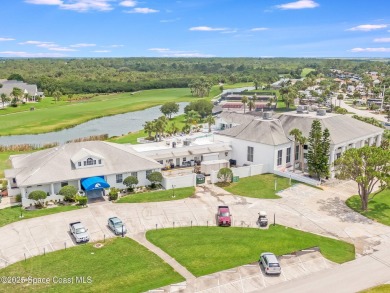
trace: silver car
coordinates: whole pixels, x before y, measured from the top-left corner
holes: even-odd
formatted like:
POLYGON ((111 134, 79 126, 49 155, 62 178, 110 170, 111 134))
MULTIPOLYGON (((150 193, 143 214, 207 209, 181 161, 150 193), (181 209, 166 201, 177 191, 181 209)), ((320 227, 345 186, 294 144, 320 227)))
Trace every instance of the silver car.
POLYGON ((124 234, 128 231, 127 230, 123 222, 117 217, 112 217, 108 219, 108 227, 117 235, 124 234))
POLYGON ((260 255, 259 263, 264 267, 265 274, 281 274, 281 268, 278 260, 274 254, 269 252, 265 252, 260 255))

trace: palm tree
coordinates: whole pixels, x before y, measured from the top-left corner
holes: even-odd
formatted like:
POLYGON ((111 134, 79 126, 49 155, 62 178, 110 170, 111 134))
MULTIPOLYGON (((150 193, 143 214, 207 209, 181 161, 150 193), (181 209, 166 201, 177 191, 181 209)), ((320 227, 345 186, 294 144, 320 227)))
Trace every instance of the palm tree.
POLYGON ((1 96, 1 101, 3 105, 3 109, 5 107, 5 103, 9 101, 10 100, 5 93, 2 93, 1 96))
POLYGON ((211 125, 214 125, 215 123, 215 118, 211 115, 210 115, 205 118, 205 122, 208 123, 209 131, 210 133, 211 131, 211 125))
POLYGON ((174 120, 169 126, 167 130, 167 131, 170 135, 174 135, 179 132, 179 128, 176 126, 174 120))
POLYGON ((247 96, 243 96, 241 100, 241 101, 244 106, 244 115, 246 111, 246 105, 248 102, 248 97, 247 96))
POLYGON ((187 126, 188 125, 197 125, 200 119, 200 116, 198 112, 193 110, 190 110, 185 116, 187 126))
POLYGON ((56 90, 53 94, 54 99, 55 97, 55 102, 57 102, 62 95, 62 93, 60 91, 56 90))
POLYGON ((155 120, 155 128, 156 134, 159 133, 159 140, 160 142, 163 135, 164 135, 165 129, 168 123, 168 118, 166 116, 162 116, 155 120))
POLYGON ((302 133, 299 129, 295 128, 290 131, 289 135, 294 137, 294 149, 293 168, 293 172, 295 172, 295 156, 297 142, 298 144, 300 140, 300 137, 302 137, 302 133))
POLYGON ((19 99, 23 94, 22 90, 19 88, 14 87, 11 93, 15 100, 15 101, 19 101, 19 99))
POLYGON ((253 108, 255 108, 255 104, 253 100, 251 99, 250 99, 247 104, 249 108, 249 111, 252 111, 253 108))
POLYGON ((155 130, 155 122, 153 121, 146 121, 144 125, 143 124, 144 130, 145 131, 143 132, 148 133, 148 138, 152 137, 152 132, 156 131, 155 130))
POLYGON ((339 94, 337 97, 337 100, 339 100, 339 108, 341 105, 341 100, 345 99, 344 98, 343 94, 339 94))

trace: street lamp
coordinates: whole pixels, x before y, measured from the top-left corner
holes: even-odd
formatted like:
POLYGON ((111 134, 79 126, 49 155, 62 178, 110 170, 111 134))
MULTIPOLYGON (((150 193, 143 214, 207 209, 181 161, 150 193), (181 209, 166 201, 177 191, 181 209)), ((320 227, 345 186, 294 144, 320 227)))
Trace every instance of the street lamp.
POLYGON ((172 191, 173 189, 172 198, 175 198, 175 189, 174 191, 175 185, 172 185, 172 191))

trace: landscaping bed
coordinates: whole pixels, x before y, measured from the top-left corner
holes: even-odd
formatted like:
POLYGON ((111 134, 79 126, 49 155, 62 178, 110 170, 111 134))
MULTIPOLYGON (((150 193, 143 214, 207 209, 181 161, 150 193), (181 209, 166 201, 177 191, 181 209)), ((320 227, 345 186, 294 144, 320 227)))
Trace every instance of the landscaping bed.
POLYGON ((175 228, 152 230, 147 232, 146 236, 148 240, 159 247, 174 258, 196 276, 201 276, 251 263, 258 261, 260 253, 269 251, 278 255, 287 254, 296 251, 317 246, 319 247, 324 257, 334 262, 341 263, 355 259, 355 250, 353 245, 345 242, 293 229, 278 225, 274 226, 270 226, 267 230, 260 229, 231 227, 227 228, 217 227, 197 227, 175 228))
POLYGON ((361 201, 359 196, 355 195, 349 198, 346 202, 347 206, 359 213, 369 218, 386 225, 390 226, 390 190, 385 190, 374 196, 372 200, 368 202, 368 210, 363 212, 361 209, 361 201))
POLYGON ((103 246, 97 246, 91 243, 31 258, 11 265, 4 269, 0 270, 1 276, 18 276, 38 278, 45 278, 49 279, 49 284, 1 284, 1 289, 5 292, 126 292, 143 292, 185 280, 167 264, 156 255, 129 238, 116 238, 104 241, 103 246), (66 280, 68 283, 59 283, 59 280, 66 280), (83 277, 84 284, 79 280, 83 277))
POLYGON ((168 201, 182 199, 187 198, 195 194, 195 187, 187 187, 185 188, 177 188, 169 190, 154 191, 148 192, 130 194, 122 197, 115 202, 117 203, 140 203, 153 202, 168 201))

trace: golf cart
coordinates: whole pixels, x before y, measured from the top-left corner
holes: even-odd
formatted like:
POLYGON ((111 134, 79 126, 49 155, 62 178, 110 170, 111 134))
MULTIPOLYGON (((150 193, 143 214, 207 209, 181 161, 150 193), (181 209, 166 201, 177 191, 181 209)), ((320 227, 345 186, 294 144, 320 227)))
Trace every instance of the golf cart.
POLYGON ((258 213, 259 215, 257 222, 260 227, 266 227, 268 224, 267 213, 265 211, 261 211, 258 213))

